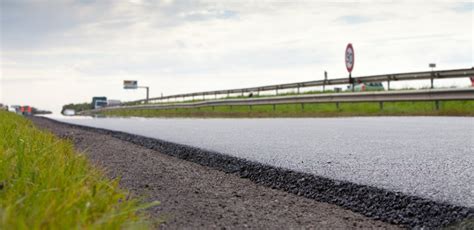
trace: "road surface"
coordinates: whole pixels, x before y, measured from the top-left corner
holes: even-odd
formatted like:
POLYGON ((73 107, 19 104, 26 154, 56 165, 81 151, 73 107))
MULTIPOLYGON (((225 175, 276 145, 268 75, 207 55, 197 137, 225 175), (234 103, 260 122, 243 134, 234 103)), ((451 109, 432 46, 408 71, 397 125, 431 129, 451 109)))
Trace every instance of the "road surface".
POLYGON ((361 118, 289 118, 267 119, 177 119, 153 118, 54 118, 71 123, 121 131, 193 146, 259 162, 334 179, 374 186, 434 200, 467 207, 474 207, 474 141, 474 118, 462 117, 365 117, 361 118))

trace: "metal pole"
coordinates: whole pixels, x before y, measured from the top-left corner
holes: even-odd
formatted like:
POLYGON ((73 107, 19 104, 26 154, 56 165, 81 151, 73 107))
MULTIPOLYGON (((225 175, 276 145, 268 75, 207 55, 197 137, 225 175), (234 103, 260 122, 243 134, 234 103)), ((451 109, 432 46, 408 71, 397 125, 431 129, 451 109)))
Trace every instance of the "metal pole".
POLYGON ((149 87, 146 87, 146 103, 150 102, 149 101, 149 87))
POLYGON ((355 91, 354 86, 354 80, 352 78, 351 73, 349 73, 349 79, 350 83, 352 86, 352 92, 354 92, 355 91))
POLYGON ((390 91, 390 80, 388 80, 387 83, 387 90, 390 91))
POLYGON ((430 78, 431 82, 431 89, 435 88, 434 87, 434 75, 433 68, 432 66, 431 80, 430 78))

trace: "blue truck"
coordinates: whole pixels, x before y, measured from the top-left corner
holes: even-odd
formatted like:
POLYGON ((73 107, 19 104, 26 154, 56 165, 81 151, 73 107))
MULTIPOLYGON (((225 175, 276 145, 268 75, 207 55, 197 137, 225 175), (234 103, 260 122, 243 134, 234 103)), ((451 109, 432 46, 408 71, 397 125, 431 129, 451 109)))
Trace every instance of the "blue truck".
POLYGON ((95 109, 102 108, 107 106, 107 97, 100 96, 102 97, 93 97, 92 102, 92 108, 95 109))

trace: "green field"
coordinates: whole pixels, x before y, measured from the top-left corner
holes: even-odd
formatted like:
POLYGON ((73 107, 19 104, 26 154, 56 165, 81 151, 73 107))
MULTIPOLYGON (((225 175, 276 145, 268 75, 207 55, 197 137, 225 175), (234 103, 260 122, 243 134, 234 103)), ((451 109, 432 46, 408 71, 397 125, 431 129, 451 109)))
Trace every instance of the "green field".
POLYGON ((168 109, 164 110, 142 109, 131 110, 127 109, 113 110, 107 110, 100 113, 107 116, 127 116, 150 117, 319 117, 342 116, 474 116, 474 101, 440 101, 437 110, 435 102, 427 101, 429 102, 384 102, 382 108, 379 102, 357 103, 325 103, 299 104, 290 104, 271 106, 273 105, 243 106, 223 106, 207 107, 188 109, 168 109))
POLYGON ((0 111, 0 229, 148 229, 153 225, 140 210, 156 205, 158 203, 145 204, 134 198, 129 198, 130 194, 119 188, 117 180, 110 180, 105 177, 102 171, 91 166, 85 156, 74 151, 71 143, 57 138, 51 134, 38 130, 29 120, 12 113, 0 111))

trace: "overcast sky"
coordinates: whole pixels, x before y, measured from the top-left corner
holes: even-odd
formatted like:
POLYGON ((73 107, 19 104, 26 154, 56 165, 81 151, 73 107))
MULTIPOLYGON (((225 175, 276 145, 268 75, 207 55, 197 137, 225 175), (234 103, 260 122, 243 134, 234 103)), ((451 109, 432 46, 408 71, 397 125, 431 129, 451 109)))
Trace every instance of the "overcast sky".
MULTIPOLYGON (((103 95, 113 99, 128 100, 144 98, 144 90, 122 90, 122 80, 138 80, 140 85, 150 86, 152 96, 198 91, 263 85, 322 79, 324 70, 328 71, 330 78, 347 77, 344 61, 344 51, 347 43, 352 42, 355 50, 354 76, 429 70, 428 63, 437 62, 437 69, 468 68, 473 67, 473 3, 469 1, 337 1, 247 1, 243 0, 223 1, 214 1, 82 0, 51 0, 47 1, 1 0, 1 48, 0 102, 11 104, 28 104, 40 108, 58 111, 63 104, 90 101, 93 96, 103 95)), ((444 81, 437 84, 466 86, 471 83, 466 79, 444 81)), ((415 83, 403 82, 398 87, 427 85, 428 81, 415 83)))

